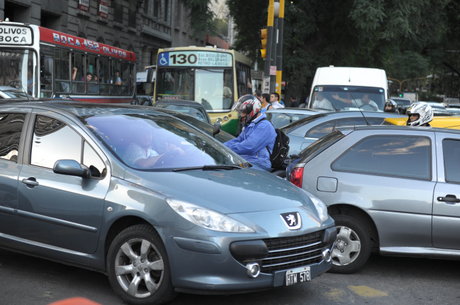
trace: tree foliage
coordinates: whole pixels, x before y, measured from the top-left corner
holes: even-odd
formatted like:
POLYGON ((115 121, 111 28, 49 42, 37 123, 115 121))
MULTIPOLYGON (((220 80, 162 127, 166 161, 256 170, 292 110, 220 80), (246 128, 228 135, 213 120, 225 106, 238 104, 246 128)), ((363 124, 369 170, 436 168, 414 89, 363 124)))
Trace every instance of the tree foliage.
MULTIPOLYGON (((289 82, 289 91, 304 97, 308 95, 312 79, 317 67, 333 65, 338 66, 353 66, 383 68, 387 71, 388 77, 399 79, 415 78, 442 71, 447 63, 460 69, 459 53, 445 51, 448 50, 460 50, 460 2, 455 0, 293 0, 285 2, 285 8, 283 50, 283 79, 289 82)), ((230 13, 236 25, 236 39, 233 48, 247 54, 253 60, 259 60, 259 68, 264 66, 258 55, 260 45, 259 30, 267 26, 268 0, 226 0, 230 13)), ((203 4, 212 0, 180 0, 187 8, 204 10, 203 4)), ((197 17, 194 13, 191 20, 197 17)), ((208 23, 199 21, 202 25, 208 23)))
POLYGON ((215 15, 210 9, 210 4, 212 0, 179 0, 183 7, 188 10, 188 17, 192 28, 194 32, 193 36, 199 37, 205 34, 209 34, 213 37, 216 33, 215 15))

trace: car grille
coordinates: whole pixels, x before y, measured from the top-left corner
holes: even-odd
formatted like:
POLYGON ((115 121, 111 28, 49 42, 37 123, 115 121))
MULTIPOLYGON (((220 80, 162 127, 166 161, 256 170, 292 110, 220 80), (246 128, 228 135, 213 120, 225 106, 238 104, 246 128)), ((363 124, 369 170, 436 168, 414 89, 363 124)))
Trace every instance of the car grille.
POLYGON ((322 242, 324 231, 317 232, 300 236, 280 238, 268 239, 263 239, 269 251, 269 255, 262 260, 261 268, 261 272, 266 273, 271 273, 275 271, 295 268, 321 262, 322 258, 322 242))

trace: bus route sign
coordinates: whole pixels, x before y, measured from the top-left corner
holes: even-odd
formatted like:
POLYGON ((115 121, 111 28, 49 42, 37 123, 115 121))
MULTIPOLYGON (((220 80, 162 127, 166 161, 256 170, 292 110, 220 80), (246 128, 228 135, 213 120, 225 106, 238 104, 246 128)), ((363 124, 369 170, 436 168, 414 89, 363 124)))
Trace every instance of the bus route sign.
POLYGON ((184 51, 179 52, 168 52, 160 53, 160 56, 158 60, 158 66, 192 66, 215 67, 232 67, 232 55, 227 53, 217 52, 212 52, 200 51, 196 52, 184 51))
POLYGON ((23 45, 32 45, 33 41, 32 36, 32 32, 31 28, 22 26, 14 25, 2 25, 0 28, 0 44, 23 45))

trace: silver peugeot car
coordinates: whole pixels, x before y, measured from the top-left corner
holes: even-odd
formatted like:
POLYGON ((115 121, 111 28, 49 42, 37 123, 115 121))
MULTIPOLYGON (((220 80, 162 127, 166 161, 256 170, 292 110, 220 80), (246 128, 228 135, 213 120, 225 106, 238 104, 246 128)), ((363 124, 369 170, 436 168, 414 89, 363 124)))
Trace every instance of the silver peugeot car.
POLYGON ((321 199, 328 207, 329 214, 334 218, 337 226, 337 238, 332 254, 334 272, 349 273, 356 271, 365 264, 372 250, 378 251, 382 255, 460 259, 460 246, 458 234, 460 210, 460 130, 423 127, 388 126, 362 126, 353 128, 343 128, 327 135, 314 143, 302 152, 300 160, 287 168, 287 179, 321 199))
POLYGON ((50 101, 6 104, 0 106, 0 247, 105 273, 115 293, 128 304, 160 304, 173 299, 177 292, 224 294, 244 292, 307 282, 329 270, 331 263, 330 252, 336 237, 335 225, 322 201, 290 183, 264 171, 252 169, 248 163, 212 137, 181 120, 153 108, 50 101))

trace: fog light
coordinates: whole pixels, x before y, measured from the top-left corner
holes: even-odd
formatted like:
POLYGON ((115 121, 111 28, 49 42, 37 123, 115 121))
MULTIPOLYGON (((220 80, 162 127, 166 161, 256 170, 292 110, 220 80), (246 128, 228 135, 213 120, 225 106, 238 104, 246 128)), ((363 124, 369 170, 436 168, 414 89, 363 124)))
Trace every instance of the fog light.
POLYGON ((331 261, 331 253, 329 249, 327 249, 322 252, 323 260, 328 263, 331 261))
POLYGON ((247 271, 247 275, 251 278, 256 278, 260 273, 260 267, 258 263, 249 263, 246 265, 247 271))

